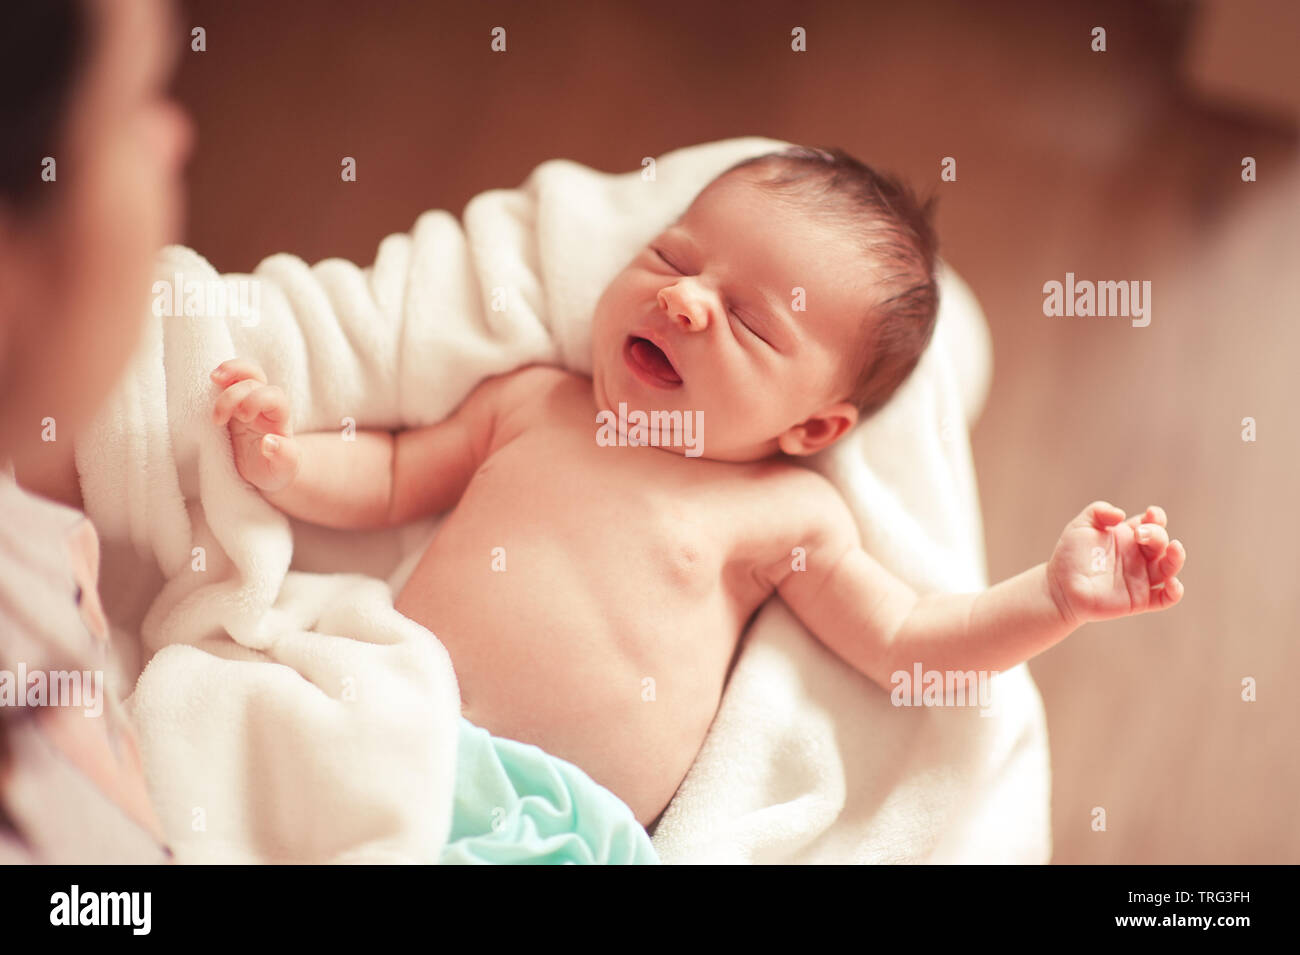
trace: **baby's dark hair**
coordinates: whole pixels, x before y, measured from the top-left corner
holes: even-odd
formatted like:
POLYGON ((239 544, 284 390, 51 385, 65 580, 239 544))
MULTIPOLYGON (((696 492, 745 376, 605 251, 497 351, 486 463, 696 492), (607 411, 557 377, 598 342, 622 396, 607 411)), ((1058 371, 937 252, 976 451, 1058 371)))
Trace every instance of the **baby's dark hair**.
POLYGON ((932 196, 922 204, 904 182, 880 173, 839 148, 823 149, 796 146, 744 160, 725 170, 718 179, 744 169, 759 174, 755 184, 804 207, 811 199, 813 210, 848 228, 862 245, 876 273, 873 284, 880 290, 874 302, 865 303, 863 323, 866 329, 854 357, 853 386, 848 398, 864 419, 883 406, 913 370, 931 339, 937 316, 939 293, 936 276, 937 238, 931 220, 936 199, 932 196))

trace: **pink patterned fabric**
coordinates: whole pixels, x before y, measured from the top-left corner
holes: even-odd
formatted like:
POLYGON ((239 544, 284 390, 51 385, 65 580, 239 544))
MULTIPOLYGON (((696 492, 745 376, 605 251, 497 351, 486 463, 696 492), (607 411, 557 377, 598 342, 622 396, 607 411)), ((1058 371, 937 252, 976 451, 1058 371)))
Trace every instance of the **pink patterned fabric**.
POLYGON ((9 473, 0 473, 0 863, 84 864, 165 862, 169 856, 149 800, 133 729, 119 705, 119 687, 112 686, 110 630, 98 595, 98 539, 93 525, 79 512, 21 491, 9 473))

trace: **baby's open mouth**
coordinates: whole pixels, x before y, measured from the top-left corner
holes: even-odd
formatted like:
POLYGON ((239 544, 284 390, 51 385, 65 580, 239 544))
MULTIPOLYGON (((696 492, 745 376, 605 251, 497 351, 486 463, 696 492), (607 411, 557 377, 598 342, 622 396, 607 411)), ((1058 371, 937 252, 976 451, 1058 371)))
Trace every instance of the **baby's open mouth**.
POLYGON ((682 379, 664 352, 656 345, 647 339, 635 336, 629 336, 625 345, 624 353, 625 359, 634 372, 645 382, 654 386, 664 388, 673 388, 682 384, 682 379))

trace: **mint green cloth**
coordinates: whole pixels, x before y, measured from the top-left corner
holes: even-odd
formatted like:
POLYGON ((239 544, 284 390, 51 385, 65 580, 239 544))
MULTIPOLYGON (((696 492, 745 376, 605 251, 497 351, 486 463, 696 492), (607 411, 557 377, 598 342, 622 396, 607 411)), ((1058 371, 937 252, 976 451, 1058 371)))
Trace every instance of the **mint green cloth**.
POLYGON ((494 736, 462 717, 460 723, 452 827, 439 864, 658 864, 659 860, 644 829, 637 821, 629 806, 574 765, 529 744, 494 736))

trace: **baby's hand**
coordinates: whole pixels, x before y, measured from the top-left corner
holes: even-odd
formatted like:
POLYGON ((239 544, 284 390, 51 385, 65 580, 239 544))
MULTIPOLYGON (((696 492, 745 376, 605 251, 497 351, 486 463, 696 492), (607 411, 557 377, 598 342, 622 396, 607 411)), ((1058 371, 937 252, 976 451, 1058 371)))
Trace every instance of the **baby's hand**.
POLYGON ((299 451, 292 435, 288 398, 279 387, 267 385, 264 372, 253 362, 233 359, 222 363, 209 376, 223 390, 215 404, 214 421, 219 427, 228 425, 237 470, 244 479, 264 492, 274 492, 289 487, 298 473, 299 451))
POLYGON ((1048 578, 1056 604, 1066 622, 1075 627, 1087 622, 1171 607, 1180 600, 1185 589, 1176 576, 1185 563, 1186 552, 1179 540, 1170 541, 1166 528, 1166 515, 1159 506, 1151 506, 1141 515, 1126 519, 1123 510, 1101 501, 1092 503, 1066 527, 1048 564, 1048 578))

